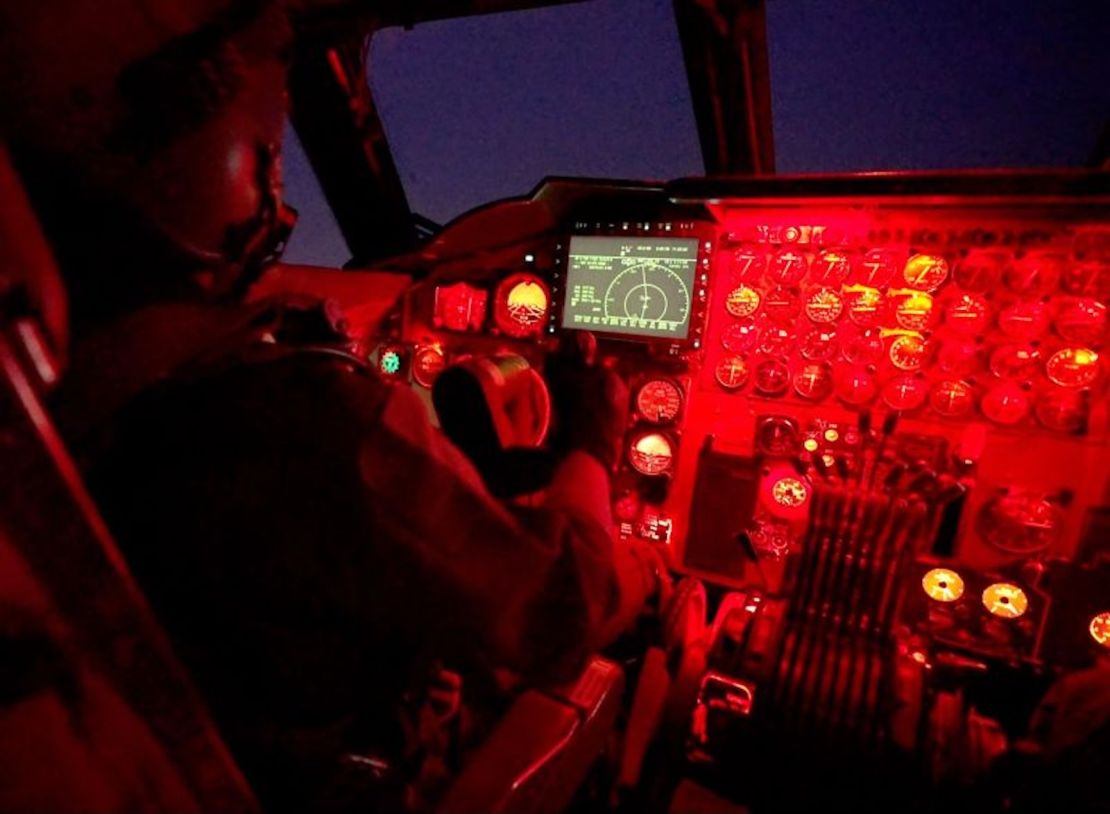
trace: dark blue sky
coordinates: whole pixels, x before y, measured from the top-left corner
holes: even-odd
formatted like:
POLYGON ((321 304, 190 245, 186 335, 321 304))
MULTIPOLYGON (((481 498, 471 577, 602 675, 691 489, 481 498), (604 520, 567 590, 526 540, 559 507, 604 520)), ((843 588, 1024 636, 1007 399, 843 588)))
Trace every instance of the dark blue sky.
MULTIPOLYGON (((1082 164, 1110 113, 1110 3, 1105 0, 767 0, 777 164, 779 172, 1082 164)), ((437 23, 379 33, 371 44, 370 79, 413 209, 441 223, 488 200, 527 192, 546 174, 662 179, 703 172, 670 0, 592 0, 584 4, 437 23)), ((296 143, 286 147, 287 197, 303 216, 285 258, 290 261, 340 265, 348 254, 296 143)))

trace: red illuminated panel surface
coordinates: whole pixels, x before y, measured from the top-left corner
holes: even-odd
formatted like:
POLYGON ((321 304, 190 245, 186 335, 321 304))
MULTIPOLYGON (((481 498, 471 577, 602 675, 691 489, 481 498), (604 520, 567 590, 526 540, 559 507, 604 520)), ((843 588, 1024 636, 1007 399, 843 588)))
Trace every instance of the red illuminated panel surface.
POLYGON ((964 207, 957 201, 917 208, 908 199, 888 208, 874 201, 843 206, 811 198, 761 206, 725 200, 713 209, 723 227, 722 259, 730 273, 719 275, 713 293, 705 386, 722 393, 814 404, 832 399, 853 409, 877 405, 927 420, 984 420, 1001 427, 1078 434, 1086 431, 1091 404, 1106 396, 1104 345, 1108 334, 1107 298, 1110 294, 1110 227, 1072 226, 1056 212, 1041 218, 1033 208, 964 207))

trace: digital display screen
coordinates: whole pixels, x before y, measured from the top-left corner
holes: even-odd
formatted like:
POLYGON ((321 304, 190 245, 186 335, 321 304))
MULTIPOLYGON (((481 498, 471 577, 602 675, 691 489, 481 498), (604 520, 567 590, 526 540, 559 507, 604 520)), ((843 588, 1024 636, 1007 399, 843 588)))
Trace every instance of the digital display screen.
POLYGON ((699 240, 690 238, 575 236, 571 238, 561 324, 563 328, 589 330, 612 334, 683 340, 689 333, 697 266, 699 240))

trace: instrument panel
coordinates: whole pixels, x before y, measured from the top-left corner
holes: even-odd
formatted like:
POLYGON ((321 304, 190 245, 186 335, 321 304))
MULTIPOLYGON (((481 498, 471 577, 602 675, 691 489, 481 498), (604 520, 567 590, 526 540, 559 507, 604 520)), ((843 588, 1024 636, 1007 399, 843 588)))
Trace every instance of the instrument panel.
MULTIPOLYGON (((466 355, 514 353, 540 368, 564 332, 587 329, 597 336, 602 357, 623 375, 632 394, 624 460, 613 484, 617 533, 661 545, 675 568, 729 588, 790 584, 791 556, 806 527, 814 466, 851 479, 872 455, 901 455, 921 472, 939 471, 938 461, 958 461, 960 493, 922 557, 971 586, 1012 586, 982 605, 994 626, 1023 601, 1021 626, 1044 618, 1044 589, 1030 577, 1029 563, 1110 560, 1104 516, 1110 499, 1107 457, 1107 306, 1110 302, 1110 188, 1105 175, 993 176, 988 174, 685 182, 663 187, 549 181, 532 197, 462 219, 412 262, 428 275, 368 339, 380 371, 426 390, 445 366, 466 355), (881 424, 891 430, 877 451, 869 442, 881 424)), ((1018 637, 1032 653, 1038 636, 1018 637)))

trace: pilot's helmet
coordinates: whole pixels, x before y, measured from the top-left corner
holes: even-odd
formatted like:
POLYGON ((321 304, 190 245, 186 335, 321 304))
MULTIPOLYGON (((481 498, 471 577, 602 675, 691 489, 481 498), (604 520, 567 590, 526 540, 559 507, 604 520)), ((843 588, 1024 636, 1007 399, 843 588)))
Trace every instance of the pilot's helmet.
POLYGON ((167 286, 221 295, 242 287, 243 277, 270 258, 291 225, 280 202, 280 143, 285 114, 283 55, 290 41, 289 26, 281 6, 274 2, 210 0, 169 3, 138 0, 65 0, 47 3, 5 3, 0 9, 0 135, 6 142, 67 279, 75 312, 94 307, 93 301, 126 298, 141 302, 167 286))

